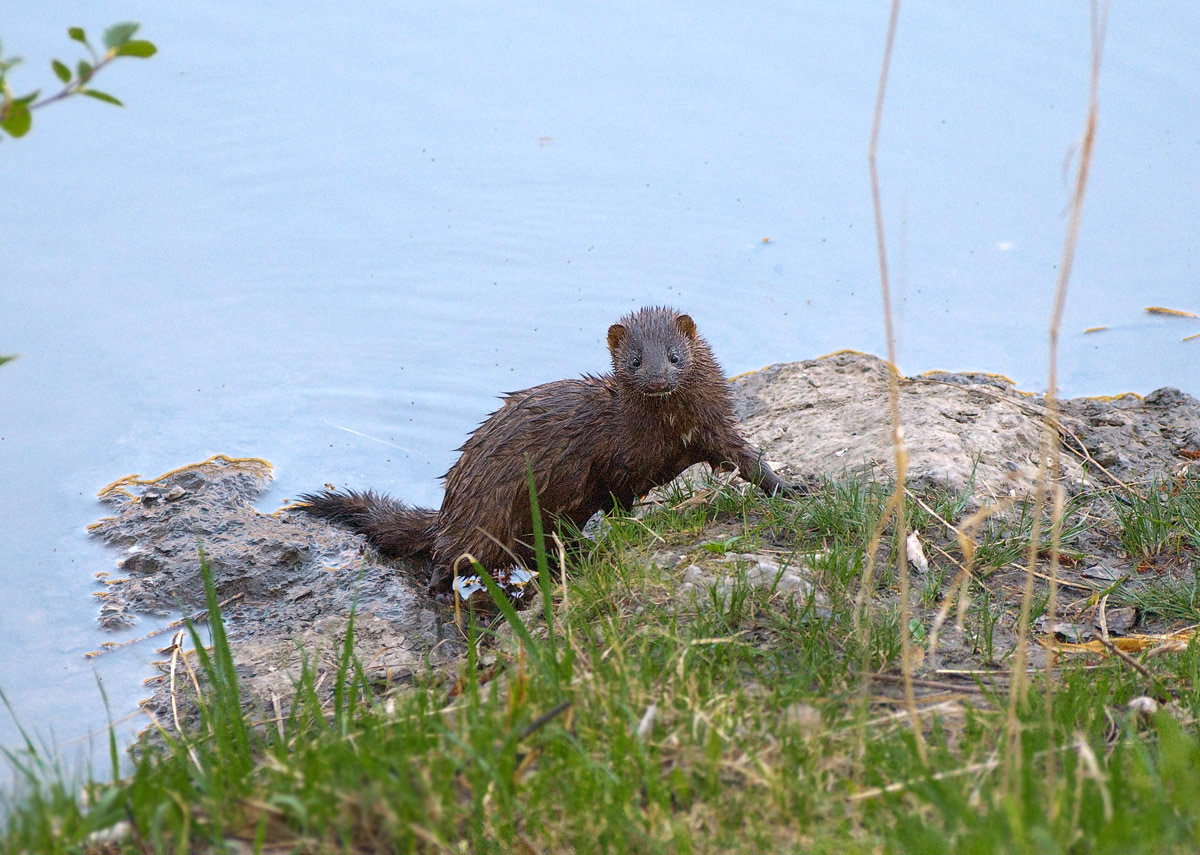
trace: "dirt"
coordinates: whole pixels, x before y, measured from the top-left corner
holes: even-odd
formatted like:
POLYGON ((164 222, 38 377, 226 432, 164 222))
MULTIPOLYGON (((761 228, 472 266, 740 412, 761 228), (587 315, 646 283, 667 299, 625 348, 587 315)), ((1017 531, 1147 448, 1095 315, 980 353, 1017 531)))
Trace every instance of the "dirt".
MULTIPOLYGON (((356 534, 284 509, 267 515, 251 506, 272 476, 268 462, 218 456, 150 479, 128 476, 100 492, 115 514, 92 525, 92 532, 120 550, 119 574, 105 579, 99 621, 105 628, 131 627, 141 615, 195 614, 204 604, 198 545, 211 565, 240 677, 254 704, 287 703, 303 650, 324 670, 335 666, 348 616, 356 610, 356 652, 370 680, 392 684, 428 666, 456 662, 464 651, 452 608, 433 602, 423 591, 428 568, 381 561, 356 534)), ((886 363, 872 356, 846 352, 804 362, 776 365, 736 378, 733 384, 745 432, 781 473, 798 481, 854 475, 886 479, 893 474, 886 363)), ((1018 391, 1006 378, 980 374, 936 373, 899 380, 899 404, 908 452, 908 481, 911 486, 971 491, 974 505, 1029 492, 1036 469, 1045 401, 1018 391)), ((1178 473, 1200 454, 1200 400, 1171 388, 1148 395, 1062 401, 1058 439, 1062 452, 1062 483, 1070 494, 1090 485, 1126 484, 1178 473)), ((800 564, 779 573, 770 556, 732 556, 715 567, 682 566, 682 586, 722 585, 721 576, 750 565, 755 584, 778 586, 780 596, 803 596, 812 586, 800 564)), ((946 649, 947 661, 978 664, 977 652, 952 642, 946 649)), ((169 709, 165 677, 146 706, 162 717, 169 709)), ((1105 572, 1120 573, 1120 556, 1108 555, 1105 572)), ((1092 566, 1083 562, 1071 572, 1082 574, 1092 566)), ((1001 626, 995 644, 1006 643, 1001 626)))

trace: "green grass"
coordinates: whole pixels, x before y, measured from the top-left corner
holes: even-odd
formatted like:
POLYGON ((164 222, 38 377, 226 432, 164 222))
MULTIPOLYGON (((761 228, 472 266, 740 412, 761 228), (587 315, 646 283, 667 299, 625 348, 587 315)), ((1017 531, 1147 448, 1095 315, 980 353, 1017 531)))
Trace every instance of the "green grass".
MULTIPOLYGON (((676 503, 606 520, 598 541, 572 545, 567 589, 553 585, 545 608, 470 617, 465 627, 468 655, 448 674, 431 670, 408 686, 378 693, 351 654, 353 623, 341 644, 340 668, 322 681, 307 667, 282 721, 244 701, 209 579, 212 647, 196 649, 198 726, 138 751, 133 769, 118 776, 115 742, 110 773, 80 784, 31 741, 7 754, 19 782, 0 805, 0 851, 11 853, 217 852, 236 839, 247 852, 473 852, 696 853, 720 852, 1057 853, 1194 852, 1200 844, 1200 742, 1194 722, 1200 711, 1198 647, 1141 660, 1149 677, 1114 657, 1064 663, 1052 682, 1037 674, 1027 704, 1019 708, 1019 766, 1009 765, 1003 682, 979 692, 931 692, 921 719, 928 760, 923 763, 894 685, 868 676, 899 673, 900 637, 894 588, 879 579, 864 650, 851 618, 866 543, 886 501, 888 488, 845 482, 795 503, 725 488, 700 503, 677 494, 676 503), (792 597, 750 582, 744 564, 728 558, 757 551, 809 572, 819 595, 792 597), (682 594, 679 579, 691 563, 733 574, 728 587, 682 594), (1147 719, 1126 710, 1128 700, 1151 692, 1167 705, 1147 719)), ((1011 559, 999 546, 972 587, 966 632, 981 661, 1004 659, 996 628, 1011 620, 1016 607, 1004 589, 985 582, 1011 559)), ((929 549, 931 569, 913 597, 931 609, 960 557, 951 532, 916 504, 911 515, 929 549)), ((995 544, 1029 531, 1020 512, 991 522, 995 544)), ((922 502, 948 520, 964 512, 961 496, 923 496, 922 502)), ((553 553, 540 571, 558 579, 553 553)))
POLYGON ((1193 477, 1151 482, 1142 494, 1134 493, 1118 506, 1117 514, 1121 529, 1121 544, 1133 560, 1150 561, 1165 556, 1178 558, 1187 553, 1194 557, 1200 550, 1200 481, 1193 477))

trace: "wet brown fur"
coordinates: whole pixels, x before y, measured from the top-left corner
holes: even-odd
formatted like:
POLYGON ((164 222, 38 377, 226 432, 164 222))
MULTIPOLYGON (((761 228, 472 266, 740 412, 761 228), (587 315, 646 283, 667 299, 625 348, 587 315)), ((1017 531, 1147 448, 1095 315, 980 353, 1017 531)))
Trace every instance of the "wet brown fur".
POLYGON ((430 593, 448 592, 456 560, 468 553, 486 568, 503 568, 532 560, 531 511, 527 482, 527 462, 531 466, 545 529, 552 532, 555 517, 567 518, 580 528, 596 511, 612 508, 615 501, 626 508, 655 486, 666 483, 694 463, 707 462, 717 469, 734 469, 769 493, 789 490, 738 430, 728 383, 690 316, 655 306, 629 314, 607 331, 614 373, 552 382, 504 396, 502 405, 470 436, 445 478, 445 495, 439 511, 411 507, 374 493, 320 493, 301 497, 307 512, 361 530, 387 557, 432 557, 435 567, 430 593))

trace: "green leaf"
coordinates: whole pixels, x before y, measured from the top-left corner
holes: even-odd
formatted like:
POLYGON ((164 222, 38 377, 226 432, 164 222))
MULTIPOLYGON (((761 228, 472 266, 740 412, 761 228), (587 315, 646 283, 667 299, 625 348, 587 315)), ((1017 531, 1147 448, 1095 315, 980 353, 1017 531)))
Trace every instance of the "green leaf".
POLYGON ((13 104, 20 106, 26 106, 35 101, 40 93, 40 89, 35 91, 25 96, 12 99, 13 104))
POLYGON ((152 42, 144 40, 134 40, 126 43, 116 49, 115 54, 118 56, 131 56, 139 58, 147 58, 152 56, 157 52, 157 48, 152 42))
POLYGON ((71 39, 86 44, 87 42, 85 33, 82 27, 72 27, 68 29, 68 34, 71 39))
POLYGON ((93 66, 85 60, 79 60, 77 67, 77 74, 81 83, 86 83, 91 77, 93 70, 93 66))
POLYGON ((15 56, 7 59, 8 60, 3 60, 2 66, 4 71, 10 70, 20 65, 23 61, 23 57, 15 56))
POLYGON ((30 129, 32 117, 30 112, 25 105, 18 105, 14 103, 9 109, 7 114, 0 124, 1 128, 15 138, 23 137, 30 129))
POLYGON ((71 73, 68 67, 57 59, 53 59, 51 64, 55 74, 62 82, 66 83, 70 81, 71 77, 71 73))
POLYGON ((109 94, 93 89, 80 90, 83 94, 116 106, 123 107, 123 103, 113 96, 109 94))
POLYGON ((134 22, 127 22, 114 25, 105 31, 103 39, 106 46, 110 48, 117 48, 127 43, 138 29, 140 24, 134 22))

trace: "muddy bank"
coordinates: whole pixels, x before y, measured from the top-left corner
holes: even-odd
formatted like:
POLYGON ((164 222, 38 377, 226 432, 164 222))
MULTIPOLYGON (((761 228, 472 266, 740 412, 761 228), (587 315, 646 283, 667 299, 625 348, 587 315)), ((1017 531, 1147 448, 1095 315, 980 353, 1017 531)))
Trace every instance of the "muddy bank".
MULTIPOLYGON (((348 614, 357 608, 356 652, 370 680, 393 683, 426 665, 456 661, 463 648, 452 610, 429 599, 423 592, 428 568, 381 561, 357 535, 292 512, 259 513, 251 504, 272 476, 266 461, 218 457, 150 479, 123 478, 100 493, 115 514, 93 525, 92 532, 120 550, 117 572, 102 581, 100 625, 113 628, 135 625, 139 614, 170 615, 195 612, 204 604, 197 545, 202 546, 213 569, 241 677, 258 702, 288 696, 299 667, 300 647, 324 669, 334 665, 348 614)), ((886 480, 892 468, 886 363, 868 355, 841 353, 815 360, 773 366, 734 380, 745 431, 776 467, 796 479, 853 475, 886 480)), ((900 405, 909 453, 909 483, 961 491, 971 484, 975 504, 1028 491, 1036 464, 1043 403, 1014 389, 1006 380, 988 375, 939 373, 901 380, 900 405)), ((1200 401, 1166 388, 1142 398, 1131 394, 1105 400, 1064 400, 1059 433, 1063 482, 1068 491, 1176 474, 1200 455, 1200 401)), ((682 585, 713 584, 715 577, 681 560, 682 585)), ((164 685, 148 705, 164 714, 164 685)), ((810 584, 798 574, 792 588, 805 592, 810 584)))
MULTIPOLYGON (((266 461, 219 456, 147 480, 132 475, 109 486, 99 496, 117 512, 91 526, 92 533, 121 550, 115 574, 103 578, 99 624, 107 629, 136 625, 139 614, 170 616, 195 613, 205 602, 199 562, 201 548, 212 570, 240 676, 260 703, 290 696, 303 648, 321 671, 335 665, 350 611, 356 610, 356 654, 364 664, 368 680, 400 682, 417 669, 455 659, 462 650, 451 618, 424 594, 424 584, 414 578, 422 570, 382 564, 358 536, 287 511, 264 515, 250 505, 272 477, 266 461)), ((159 715, 167 715, 165 676, 146 705, 159 715)))

